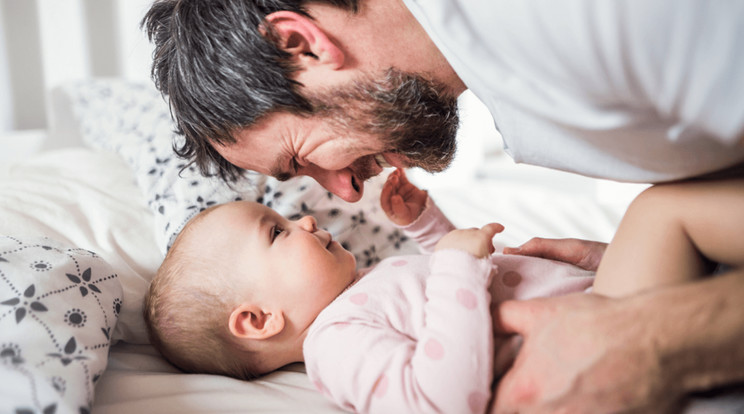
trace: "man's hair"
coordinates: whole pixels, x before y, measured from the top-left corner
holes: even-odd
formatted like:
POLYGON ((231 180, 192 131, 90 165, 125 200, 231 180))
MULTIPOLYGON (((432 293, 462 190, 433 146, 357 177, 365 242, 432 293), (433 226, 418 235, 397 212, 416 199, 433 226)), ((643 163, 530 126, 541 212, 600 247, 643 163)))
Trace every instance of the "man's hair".
POLYGON ((145 299, 144 316, 151 344, 171 363, 185 372, 225 375, 246 380, 254 379, 263 373, 260 368, 260 356, 237 342, 229 331, 228 322, 230 314, 240 300, 234 286, 229 280, 229 267, 218 258, 206 257, 191 247, 182 246, 184 238, 191 237, 195 225, 216 207, 212 207, 199 214, 187 224, 173 244, 153 279, 145 299))
MULTIPOLYGON (((305 7, 307 0, 156 0, 144 17, 141 23, 154 47, 151 76, 160 92, 169 99, 171 112, 176 124, 176 132, 185 137, 181 145, 173 144, 177 154, 195 164, 203 175, 217 175, 227 182, 238 180, 244 171, 231 164, 212 148, 211 143, 224 145, 236 142, 233 134, 240 129, 251 126, 261 117, 271 112, 280 111, 303 115, 312 115, 312 105, 299 92, 299 84, 291 78, 296 69, 290 62, 290 55, 278 46, 276 32, 264 21, 267 14, 284 10, 298 13, 310 17, 305 7)), ((359 9, 358 0, 311 0, 316 3, 325 3, 356 13, 359 9)))

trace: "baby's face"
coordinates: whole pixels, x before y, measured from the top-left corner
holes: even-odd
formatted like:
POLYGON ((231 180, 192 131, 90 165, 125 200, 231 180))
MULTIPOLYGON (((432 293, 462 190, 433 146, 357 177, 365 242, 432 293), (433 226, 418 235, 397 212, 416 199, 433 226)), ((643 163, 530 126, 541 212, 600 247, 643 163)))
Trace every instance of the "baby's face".
POLYGON ((323 309, 351 284, 356 275, 355 260, 353 254, 346 250, 326 231, 317 228, 315 218, 307 216, 295 221, 288 220, 266 206, 256 203, 242 201, 222 205, 207 216, 200 229, 208 231, 205 242, 222 249, 219 255, 231 261, 230 268, 234 270, 234 277, 247 277, 260 299, 279 306, 295 318, 294 323, 308 326, 323 309))

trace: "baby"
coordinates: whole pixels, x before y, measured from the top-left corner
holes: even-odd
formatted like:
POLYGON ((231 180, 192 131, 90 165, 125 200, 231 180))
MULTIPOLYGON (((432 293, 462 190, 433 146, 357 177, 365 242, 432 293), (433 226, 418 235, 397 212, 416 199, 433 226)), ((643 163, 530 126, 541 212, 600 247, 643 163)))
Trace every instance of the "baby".
POLYGON ((568 264, 532 257, 494 254, 492 238, 504 228, 495 222, 478 229, 456 230, 423 191, 410 184, 401 170, 390 174, 381 195, 381 204, 388 217, 419 242, 424 254, 389 258, 372 267, 357 271, 354 256, 317 225, 310 215, 291 222, 264 205, 248 202, 235 202, 212 207, 192 219, 177 238, 154 279, 146 299, 145 314, 152 342, 171 363, 188 372, 223 374, 248 380, 295 362, 305 362, 309 377, 318 390, 341 407, 357 412, 484 412, 490 399, 500 341, 492 326, 492 313, 500 301, 557 295, 586 290, 593 282, 593 273, 568 264))

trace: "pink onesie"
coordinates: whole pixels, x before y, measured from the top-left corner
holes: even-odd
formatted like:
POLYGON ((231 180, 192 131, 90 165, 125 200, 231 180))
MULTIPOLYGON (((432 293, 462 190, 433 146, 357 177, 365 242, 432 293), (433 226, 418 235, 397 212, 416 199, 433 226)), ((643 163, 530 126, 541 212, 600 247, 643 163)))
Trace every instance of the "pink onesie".
POLYGON ((495 254, 482 260, 459 250, 442 250, 431 253, 437 241, 454 227, 431 201, 416 222, 404 228, 407 234, 419 242, 425 254, 391 257, 370 268, 360 271, 357 281, 321 312, 309 329, 303 349, 307 373, 320 392, 345 409, 362 413, 483 413, 490 399, 495 350, 492 323, 492 304, 507 300, 559 295, 586 290, 592 283, 594 274, 568 264, 531 257, 495 254))

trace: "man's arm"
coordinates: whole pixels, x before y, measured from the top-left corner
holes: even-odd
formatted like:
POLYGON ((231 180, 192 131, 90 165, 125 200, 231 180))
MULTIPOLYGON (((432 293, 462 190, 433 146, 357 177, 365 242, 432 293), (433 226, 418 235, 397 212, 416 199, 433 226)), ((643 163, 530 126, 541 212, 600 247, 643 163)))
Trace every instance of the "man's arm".
POLYGON ((505 332, 522 334, 524 343, 515 363, 499 384, 492 412, 560 411, 576 413, 608 412, 631 408, 646 412, 661 412, 675 406, 686 393, 714 388, 744 380, 744 318, 739 304, 744 294, 744 271, 740 269, 717 277, 657 290, 626 298, 615 299, 583 294, 521 302, 509 301, 501 305, 497 323, 505 332))

